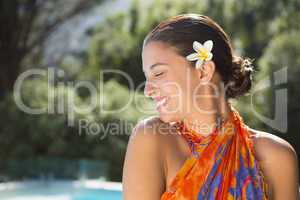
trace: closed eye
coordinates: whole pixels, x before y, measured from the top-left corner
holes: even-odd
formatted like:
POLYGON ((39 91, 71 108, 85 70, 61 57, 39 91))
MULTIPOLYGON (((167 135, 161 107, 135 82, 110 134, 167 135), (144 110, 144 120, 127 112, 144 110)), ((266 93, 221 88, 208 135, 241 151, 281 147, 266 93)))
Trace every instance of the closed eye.
POLYGON ((162 73, 155 74, 155 77, 157 77, 163 74, 165 72, 160 72, 162 73))

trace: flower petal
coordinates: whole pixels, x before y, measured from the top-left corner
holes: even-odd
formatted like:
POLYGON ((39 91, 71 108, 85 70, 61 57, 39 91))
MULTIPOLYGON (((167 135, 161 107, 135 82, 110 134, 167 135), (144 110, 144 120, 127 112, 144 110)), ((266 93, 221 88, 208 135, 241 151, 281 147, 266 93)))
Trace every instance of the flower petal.
POLYGON ((206 61, 208 61, 212 59, 213 58, 213 54, 211 53, 209 53, 207 59, 206 57, 206 61))
POLYGON ((213 41, 211 40, 209 40, 205 42, 204 45, 203 45, 206 50, 210 52, 212 50, 213 46, 213 41))
POLYGON ((198 59, 198 53, 193 53, 191 54, 187 56, 186 55, 186 59, 190 61, 194 61, 198 59))
POLYGON ((202 67, 203 61, 204 60, 199 59, 196 63, 196 69, 200 69, 202 67))
POLYGON ((204 48, 204 46, 200 43, 198 41, 194 41, 193 44, 193 49, 198 52, 200 49, 204 48))

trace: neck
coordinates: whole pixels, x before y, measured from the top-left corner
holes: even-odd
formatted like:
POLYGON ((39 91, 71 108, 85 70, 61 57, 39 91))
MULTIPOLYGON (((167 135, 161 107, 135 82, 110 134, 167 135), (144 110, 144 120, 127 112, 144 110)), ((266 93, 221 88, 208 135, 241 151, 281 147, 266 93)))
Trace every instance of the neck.
POLYGON ((195 108, 196 112, 193 112, 184 117, 183 122, 185 126, 188 130, 192 130, 202 135, 206 136, 211 134, 214 129, 216 127, 221 125, 222 121, 227 119, 229 115, 230 109, 230 103, 228 102, 224 99, 219 100, 206 102, 204 107, 207 109, 203 110, 199 106, 197 111, 195 108))

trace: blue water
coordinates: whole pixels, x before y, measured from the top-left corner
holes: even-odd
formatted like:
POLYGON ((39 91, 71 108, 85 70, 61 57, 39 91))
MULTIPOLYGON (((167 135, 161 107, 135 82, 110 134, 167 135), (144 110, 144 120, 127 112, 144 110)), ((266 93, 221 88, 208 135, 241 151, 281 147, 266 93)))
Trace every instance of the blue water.
POLYGON ((122 199, 121 192, 117 191, 101 190, 86 190, 79 193, 72 198, 72 200, 120 200, 122 199))
POLYGON ((87 188, 73 185, 75 184, 67 183, 62 184, 60 183, 53 183, 49 184, 23 184, 20 188, 20 186, 13 188, 9 188, 4 190, 0 190, 0 199, 3 200, 122 200, 122 192, 118 190, 112 190, 97 188, 87 188))

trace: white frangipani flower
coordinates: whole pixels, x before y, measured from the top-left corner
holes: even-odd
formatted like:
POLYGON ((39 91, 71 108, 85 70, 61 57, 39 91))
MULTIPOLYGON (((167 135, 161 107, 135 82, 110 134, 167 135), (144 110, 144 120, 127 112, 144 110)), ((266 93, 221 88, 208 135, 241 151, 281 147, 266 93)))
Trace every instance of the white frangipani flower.
POLYGON ((197 69, 201 68, 203 63, 212 59, 213 55, 211 52, 211 51, 213 47, 213 41, 211 40, 206 40, 203 45, 197 41, 194 41, 193 44, 193 48, 196 52, 197 53, 193 53, 187 56, 186 55, 186 59, 190 61, 194 61, 197 60, 196 65, 196 69, 197 69))

